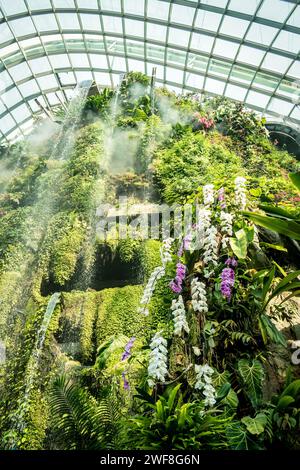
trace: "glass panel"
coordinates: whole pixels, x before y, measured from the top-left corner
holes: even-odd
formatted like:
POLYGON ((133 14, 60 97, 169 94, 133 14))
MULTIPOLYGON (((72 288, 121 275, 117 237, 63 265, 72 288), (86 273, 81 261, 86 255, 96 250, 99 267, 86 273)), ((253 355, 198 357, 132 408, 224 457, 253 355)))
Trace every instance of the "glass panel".
POLYGON ((277 93, 279 95, 285 96, 293 100, 298 96, 300 95, 300 83, 295 82, 287 79, 282 79, 278 88, 277 93))
POLYGON ((289 69, 287 73, 287 74, 291 76, 299 79, 300 75, 300 60, 296 60, 289 69))
POLYGON ((279 34, 275 41, 274 40, 273 47, 274 47, 294 53, 298 53, 300 49, 300 35, 299 35, 286 31, 282 30, 279 34))
POLYGON ((83 14, 83 12, 80 16, 82 24, 82 27, 86 30, 95 30, 101 32, 101 28, 100 19, 98 15, 92 14, 83 14))
POLYGON ((156 69, 156 76, 157 80, 163 80, 164 74, 164 67, 161 65, 159 65, 148 62, 147 65, 147 74, 150 76, 152 73, 152 68, 155 67, 156 69))
POLYGON ((258 107, 262 109, 264 109, 268 102, 270 98, 270 97, 264 94, 262 94, 252 90, 250 90, 246 100, 246 102, 253 105, 258 107))
POLYGON ((70 85, 76 83, 76 81, 74 73, 70 71, 71 72, 63 72, 58 74, 60 80, 63 86, 64 85, 70 85))
POLYGON ((105 16, 103 16, 104 27, 105 31, 112 32, 122 33, 122 22, 121 18, 105 16))
POLYGON ((259 3, 257 0, 249 0, 245 1, 237 0, 230 0, 229 10, 233 10, 237 11, 251 15, 253 15, 256 10, 259 3))
POLYGON ((279 114, 286 116, 290 113, 293 108, 294 104, 286 101, 284 101, 274 97, 268 106, 268 110, 270 110, 278 113, 279 114))
POLYGON ((221 34, 222 33, 230 36, 242 38, 244 35, 250 23, 250 22, 240 19, 232 17, 226 16, 225 15, 220 29, 221 34))
POLYGON ((23 12, 27 12, 28 11, 26 6, 24 0, 15 0, 11 1, 1 2, 1 6, 3 10, 6 15, 12 15, 23 12))
POLYGON ((79 23, 77 16, 75 14, 65 13, 61 13, 56 16, 58 16, 58 20, 62 29, 62 30, 66 30, 81 29, 79 23))
POLYGON ((53 0, 53 1, 55 8, 58 8, 75 9, 75 5, 73 0, 53 0))
POLYGON ((168 42, 171 44, 175 44, 179 45, 185 48, 188 44, 190 36, 190 32, 182 30, 175 28, 170 27, 169 30, 168 42))
POLYGON ((139 36, 143 38, 144 38, 144 22, 135 20, 127 19, 125 19, 125 30, 127 35, 134 36, 139 36))
POLYGON ((234 65, 231 74, 231 78, 236 81, 247 84, 249 84, 252 80, 255 74, 255 71, 245 67, 237 65, 234 65))
POLYGON ((183 67, 185 66, 186 57, 186 53, 184 53, 168 48, 167 51, 167 61, 168 63, 172 63, 180 65, 183 67))
POLYGON ((192 36, 191 45, 191 49, 195 49, 206 52, 210 53, 211 50, 213 45, 214 39, 213 37, 196 33, 193 33, 192 36))
POLYGON ((224 87, 224 82, 216 80, 211 78, 207 78, 205 85, 205 90, 211 93, 222 95, 223 95, 224 87))
POLYGON ((298 27, 300 23, 300 6, 297 6, 295 10, 292 14, 288 21, 287 20, 287 24, 298 27))
POLYGON ((29 61, 29 64, 34 74, 43 73, 51 70, 51 67, 47 58, 43 57, 41 58, 29 61))
POLYGON ((253 84, 258 87, 268 90, 274 91, 276 88, 278 84, 278 79, 275 78, 267 74, 261 73, 263 72, 258 72, 256 76, 255 77, 253 84))
POLYGON ((152 60, 158 60, 162 62, 164 61, 165 52, 165 48, 148 44, 147 47, 147 57, 151 59, 152 60))
POLYGON ((27 97, 36 93, 39 93, 40 91, 35 79, 32 79, 32 80, 25 82, 27 83, 20 84, 18 88, 24 97, 27 97))
POLYGON ((37 81, 42 89, 44 90, 54 88, 58 88, 58 84, 54 74, 50 75, 48 75, 41 77, 37 78, 37 81))
POLYGON ((7 71, 2 71, 0 75, 0 92, 4 90, 11 84, 13 83, 7 71))
POLYGON ((116 11, 120 12, 121 11, 121 7, 120 0, 101 0, 101 6, 102 10, 112 11, 116 11))
POLYGON ((267 54, 262 64, 262 68, 264 68, 268 70, 273 70, 279 73, 284 74, 286 71, 288 67, 292 62, 292 60, 282 56, 270 53, 267 53, 267 54))
POLYGON ((2 95, 1 96, 2 101, 5 103, 8 108, 12 107, 13 106, 17 103, 21 101, 22 99, 21 95, 16 87, 13 88, 2 95))
POLYGON ((123 2, 124 4, 124 12, 127 13, 144 16, 144 1, 142 0, 127 0, 123 2))
POLYGON ((87 55, 85 54, 79 53, 81 54, 69 54, 70 60, 73 65, 74 68, 82 68, 86 67, 88 68, 90 67, 87 55))
POLYGON ((86 80, 93 80, 93 76, 91 72, 89 71, 76 71, 75 73, 77 81, 77 83, 79 83, 86 80))
POLYGON ((264 0, 262 5, 257 14, 260 17, 266 18, 280 22, 283 22, 286 18, 289 12, 293 9, 294 5, 289 2, 280 0, 264 0))
POLYGON ((195 13, 195 8, 191 8, 184 6, 173 4, 172 8, 171 21, 172 23, 185 24, 191 26, 193 22, 193 20, 195 13))
POLYGON ((58 30, 58 26, 54 15, 52 14, 45 14, 43 15, 35 15, 34 17, 34 21, 36 26, 39 31, 45 31, 58 30))
POLYGON ((112 56, 113 57, 109 57, 110 63, 110 65, 113 70, 117 70, 121 72, 125 72, 126 70, 126 63, 125 59, 120 57, 112 56))
POLYGON ((246 39, 257 43, 261 43, 266 45, 270 45, 275 36, 278 32, 279 31, 275 28, 255 23, 253 23, 250 28, 249 31, 246 36, 246 39))
POLYGON ((71 65, 68 56, 65 54, 62 54, 58 55, 53 55, 49 56, 49 59, 51 64, 54 69, 59 68, 66 68, 71 67, 71 65))
POLYGON ((166 72, 166 80, 170 82, 182 84, 184 72, 180 70, 175 69, 170 67, 167 67, 166 72))
POLYGON ((48 9, 52 9, 51 3, 50 0, 27 0, 28 6, 30 10, 39 10, 48 9))
POLYGON ((225 8, 227 4, 227 0, 202 0, 202 3, 205 4, 219 7, 221 8, 225 8))
POLYGON ((0 98, 0 116, 7 111, 7 108, 4 104, 0 98))
POLYGON ((33 113, 35 113, 39 111, 40 109, 39 107, 34 100, 30 100, 28 103, 33 113))
POLYGON ((12 39, 13 37, 13 35, 8 27, 6 23, 2 23, 1 25, 0 23, 0 42, 3 43, 12 39))
POLYGON ((23 121, 27 118, 31 116, 31 114, 28 109, 26 105, 27 104, 21 104, 20 106, 13 110, 11 112, 12 115, 18 123, 22 122, 23 121))
POLYGON ((145 73, 145 66, 143 61, 139 61, 131 59, 128 59, 128 65, 129 71, 136 71, 140 72, 145 73))
POLYGON ((238 44, 220 39, 216 39, 214 50, 214 54, 218 55, 222 57, 226 57, 232 59, 235 57, 239 47, 239 44, 238 44))
POLYGON ((203 10, 198 10, 197 16, 195 24, 196 27, 212 31, 217 31, 221 20, 223 15, 211 12, 210 12, 203 10))
POLYGON ((98 1, 96 0, 77 0, 78 7, 80 8, 97 9, 98 11, 98 1))
POLYGON ((28 66, 25 62, 22 63, 13 67, 9 69, 9 73, 10 73, 14 81, 18 82, 31 75, 32 75, 30 70, 28 66))
POLYGON ((4 133, 4 134, 14 127, 15 126, 15 122, 9 113, 7 115, 1 118, 0 121, 0 131, 4 133))
POLYGON ((251 47, 245 46, 242 45, 239 52, 238 57, 237 55, 237 60, 246 63, 251 64, 257 67, 258 67, 261 61, 264 56, 265 52, 251 47))
POLYGON ((295 107, 291 114, 291 117, 300 121, 300 109, 299 107, 295 107))
POLYGON ((139 42, 131 40, 130 42, 127 42, 127 54, 133 56, 141 57, 144 58, 144 42, 139 42))
POLYGON ((167 28, 164 26, 158 25, 151 23, 147 23, 147 38, 150 39, 158 41, 165 42, 166 38, 166 32, 167 28))
POLYGON ((54 94, 56 93, 49 93, 48 95, 47 93, 47 98, 50 104, 50 106, 54 106, 60 104, 60 102, 56 95, 54 94))
POLYGON ((94 68, 103 69, 107 69, 108 67, 108 65, 106 55, 94 54, 89 54, 93 69, 94 68))
POLYGON ((225 90, 225 96, 235 100, 242 101, 244 100, 247 90, 238 86, 232 84, 228 84, 225 90))
POLYGON ((149 2, 148 3, 148 17, 166 20, 168 19, 169 9, 169 4, 166 2, 162 2, 158 0, 153 0, 149 2))
POLYGON ((212 74, 221 76, 222 77, 226 77, 229 75, 231 67, 231 64, 214 59, 211 59, 210 62, 208 71, 212 74))
POLYGON ((16 36, 24 36, 28 34, 36 33, 36 30, 32 21, 29 17, 25 17, 27 18, 21 18, 16 20, 10 21, 10 25, 13 31, 16 36))
POLYGON ((204 80, 204 77, 202 76, 190 73, 187 73, 186 78, 186 85, 197 89, 202 89, 204 80))
POLYGON ((111 86, 110 78, 108 73, 99 72, 95 72, 95 74, 96 82, 102 86, 111 86))
POLYGON ((19 51, 19 47, 17 43, 4 47, 0 49, 0 57, 1 59, 6 56, 10 55, 10 56, 14 54, 17 51, 19 51))

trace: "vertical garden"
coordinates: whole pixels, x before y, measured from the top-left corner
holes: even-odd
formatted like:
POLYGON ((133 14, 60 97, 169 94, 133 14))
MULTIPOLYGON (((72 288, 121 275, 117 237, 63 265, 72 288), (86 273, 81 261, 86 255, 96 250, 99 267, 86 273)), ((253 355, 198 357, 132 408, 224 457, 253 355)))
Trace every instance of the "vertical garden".
MULTIPOLYGON (((62 108, 56 112, 60 123, 48 138, 27 140, 1 148, 0 213, 0 342, 5 355, 0 362, 0 448, 7 450, 185 450, 231 450, 300 449, 300 316, 299 312, 300 274, 300 166, 295 157, 270 141, 264 120, 238 103, 220 97, 200 102, 196 94, 178 95, 163 88, 151 89, 148 77, 139 73, 128 73, 116 91, 108 89, 90 97, 83 89, 72 100, 67 111, 62 108), (178 225, 171 214, 168 235, 159 230, 159 236, 144 238, 139 231, 139 222, 162 206, 191 207, 189 228, 177 236, 178 225), (117 224, 103 233, 98 228, 107 207, 118 214, 117 224), (122 206, 120 198, 125 198, 129 217, 122 237, 118 236, 122 206)), ((44 123, 37 123, 36 135, 47 135, 44 123)))

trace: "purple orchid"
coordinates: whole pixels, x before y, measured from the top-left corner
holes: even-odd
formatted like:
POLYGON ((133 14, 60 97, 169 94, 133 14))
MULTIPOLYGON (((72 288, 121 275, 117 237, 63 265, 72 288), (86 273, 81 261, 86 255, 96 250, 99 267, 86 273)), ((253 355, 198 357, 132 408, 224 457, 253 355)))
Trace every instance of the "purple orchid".
POLYGON ((121 358, 121 361, 125 361, 127 359, 131 356, 131 349, 136 339, 135 337, 132 337, 126 345, 124 349, 124 351, 121 358))
POLYGON ((126 378, 125 372, 122 373, 123 384, 124 390, 129 391, 130 389, 129 383, 126 378))
POLYGON ((237 260, 233 257, 232 258, 228 258, 225 262, 225 263, 228 267, 232 266, 230 267, 235 268, 239 265, 238 264, 237 260))
POLYGON ((224 268, 221 274, 221 292, 224 297, 228 300, 228 303, 231 299, 232 293, 232 289, 234 285, 235 279, 235 273, 233 269, 229 267, 225 267, 227 268, 224 268))
POLYGON ((178 293, 180 293, 182 290, 182 284, 186 274, 186 267, 185 265, 181 263, 177 263, 176 268, 176 274, 175 279, 171 281, 169 285, 173 292, 178 293))
POLYGON ((226 207, 225 195, 225 191, 223 187, 221 187, 218 192, 218 200, 220 204, 221 209, 224 210, 227 206, 226 207))

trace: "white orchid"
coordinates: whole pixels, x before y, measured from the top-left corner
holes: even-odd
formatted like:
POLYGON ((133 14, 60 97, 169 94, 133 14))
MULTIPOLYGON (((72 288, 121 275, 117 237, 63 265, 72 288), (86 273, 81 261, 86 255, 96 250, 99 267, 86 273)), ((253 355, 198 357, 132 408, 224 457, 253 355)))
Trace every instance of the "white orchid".
POLYGON ((165 268, 162 266, 158 266, 160 267, 155 268, 150 277, 144 290, 142 298, 140 302, 141 306, 140 308, 139 306, 138 312, 148 316, 149 312, 149 311, 147 307, 149 304, 151 300, 157 281, 164 276, 165 272, 165 268))
POLYGON ((195 389, 201 390, 205 398, 204 403, 206 407, 212 407, 216 402, 216 391, 212 384, 212 377, 214 370, 207 364, 203 365, 195 365, 196 379, 195 389))
POLYGON ((246 208, 247 201, 246 192, 246 179, 243 177, 237 177, 235 180, 235 202, 236 206, 243 210, 246 208))
POLYGON ((150 353, 148 369, 148 377, 149 375, 148 383, 150 387, 154 387, 156 381, 165 382, 165 379, 168 373, 167 366, 167 341, 162 337, 161 332, 157 332, 153 337, 150 346, 151 351, 150 353))
POLYGON ((187 322, 185 308, 182 296, 180 294, 178 298, 179 299, 173 299, 171 307, 172 312, 174 320, 174 334, 180 336, 184 330, 187 334, 188 334, 190 330, 187 322))
POLYGON ((199 281, 195 278, 194 278, 191 283, 191 289, 192 305, 195 312, 203 313, 207 313, 208 311, 207 299, 206 294, 205 284, 204 283, 199 281))
POLYGON ((214 187, 212 184, 208 184, 204 186, 203 187, 203 196, 204 204, 205 206, 209 206, 213 204, 215 195, 214 192, 214 187))

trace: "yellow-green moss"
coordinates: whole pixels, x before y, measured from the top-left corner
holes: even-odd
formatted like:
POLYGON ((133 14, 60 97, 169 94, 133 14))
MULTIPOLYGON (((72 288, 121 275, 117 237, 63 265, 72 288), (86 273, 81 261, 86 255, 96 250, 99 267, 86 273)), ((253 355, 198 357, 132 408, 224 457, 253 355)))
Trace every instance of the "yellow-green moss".
POLYGON ((143 336, 146 332, 147 325, 149 320, 144 316, 137 312, 143 291, 143 286, 137 285, 138 286, 129 285, 127 287, 106 289, 99 293, 99 301, 97 323, 96 331, 97 345, 98 346, 108 337, 114 335, 123 334, 127 336, 143 336))

